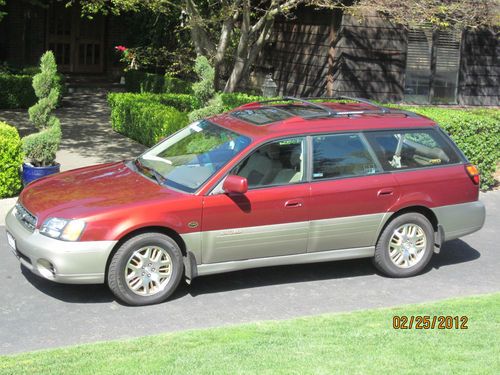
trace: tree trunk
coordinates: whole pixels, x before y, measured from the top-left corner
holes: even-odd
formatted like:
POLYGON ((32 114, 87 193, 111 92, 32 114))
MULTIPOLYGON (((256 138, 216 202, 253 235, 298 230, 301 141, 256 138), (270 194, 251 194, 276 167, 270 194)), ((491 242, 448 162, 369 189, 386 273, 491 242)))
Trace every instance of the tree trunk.
POLYGON ((251 67, 261 52, 271 34, 272 28, 274 24, 274 16, 268 16, 262 25, 260 33, 257 39, 252 44, 250 41, 250 32, 243 33, 243 26, 242 29, 242 34, 240 39, 240 43, 242 46, 241 51, 238 47, 238 51, 233 69, 224 89, 224 92, 234 92, 244 77, 248 75, 251 67))

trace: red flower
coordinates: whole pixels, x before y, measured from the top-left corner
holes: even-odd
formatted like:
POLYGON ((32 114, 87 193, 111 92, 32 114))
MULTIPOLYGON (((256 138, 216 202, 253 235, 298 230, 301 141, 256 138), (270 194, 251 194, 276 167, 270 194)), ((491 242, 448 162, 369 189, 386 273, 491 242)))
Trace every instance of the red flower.
POLYGON ((127 48, 125 46, 119 45, 120 46, 116 46, 115 49, 118 51, 123 52, 127 51, 127 48))

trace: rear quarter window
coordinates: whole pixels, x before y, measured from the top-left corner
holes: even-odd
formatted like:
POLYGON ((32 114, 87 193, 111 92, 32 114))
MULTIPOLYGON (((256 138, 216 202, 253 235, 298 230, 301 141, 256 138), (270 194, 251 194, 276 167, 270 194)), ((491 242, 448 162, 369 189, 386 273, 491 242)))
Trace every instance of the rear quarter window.
POLYGON ((401 130, 374 132, 367 132, 365 134, 382 166, 386 170, 391 170, 421 168, 459 163, 461 160, 458 154, 440 133, 434 129, 424 130, 401 130))

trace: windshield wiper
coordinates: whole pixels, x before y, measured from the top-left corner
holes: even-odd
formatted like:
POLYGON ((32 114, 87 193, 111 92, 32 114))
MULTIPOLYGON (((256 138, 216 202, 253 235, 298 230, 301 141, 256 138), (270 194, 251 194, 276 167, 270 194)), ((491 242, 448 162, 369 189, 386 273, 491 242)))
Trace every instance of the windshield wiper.
POLYGON ((134 161, 135 166, 140 170, 155 178, 155 179, 159 185, 163 186, 164 183, 166 179, 158 172, 154 169, 150 167, 146 166, 141 162, 139 158, 136 158, 134 161))

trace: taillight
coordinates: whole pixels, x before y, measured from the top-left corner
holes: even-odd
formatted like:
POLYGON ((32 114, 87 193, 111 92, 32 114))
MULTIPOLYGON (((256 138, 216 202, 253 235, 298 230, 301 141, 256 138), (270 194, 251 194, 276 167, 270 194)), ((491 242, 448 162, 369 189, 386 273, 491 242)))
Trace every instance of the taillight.
POLYGON ((480 181, 480 175, 479 171, 475 165, 466 165, 465 168, 467 173, 475 185, 479 185, 480 181))

